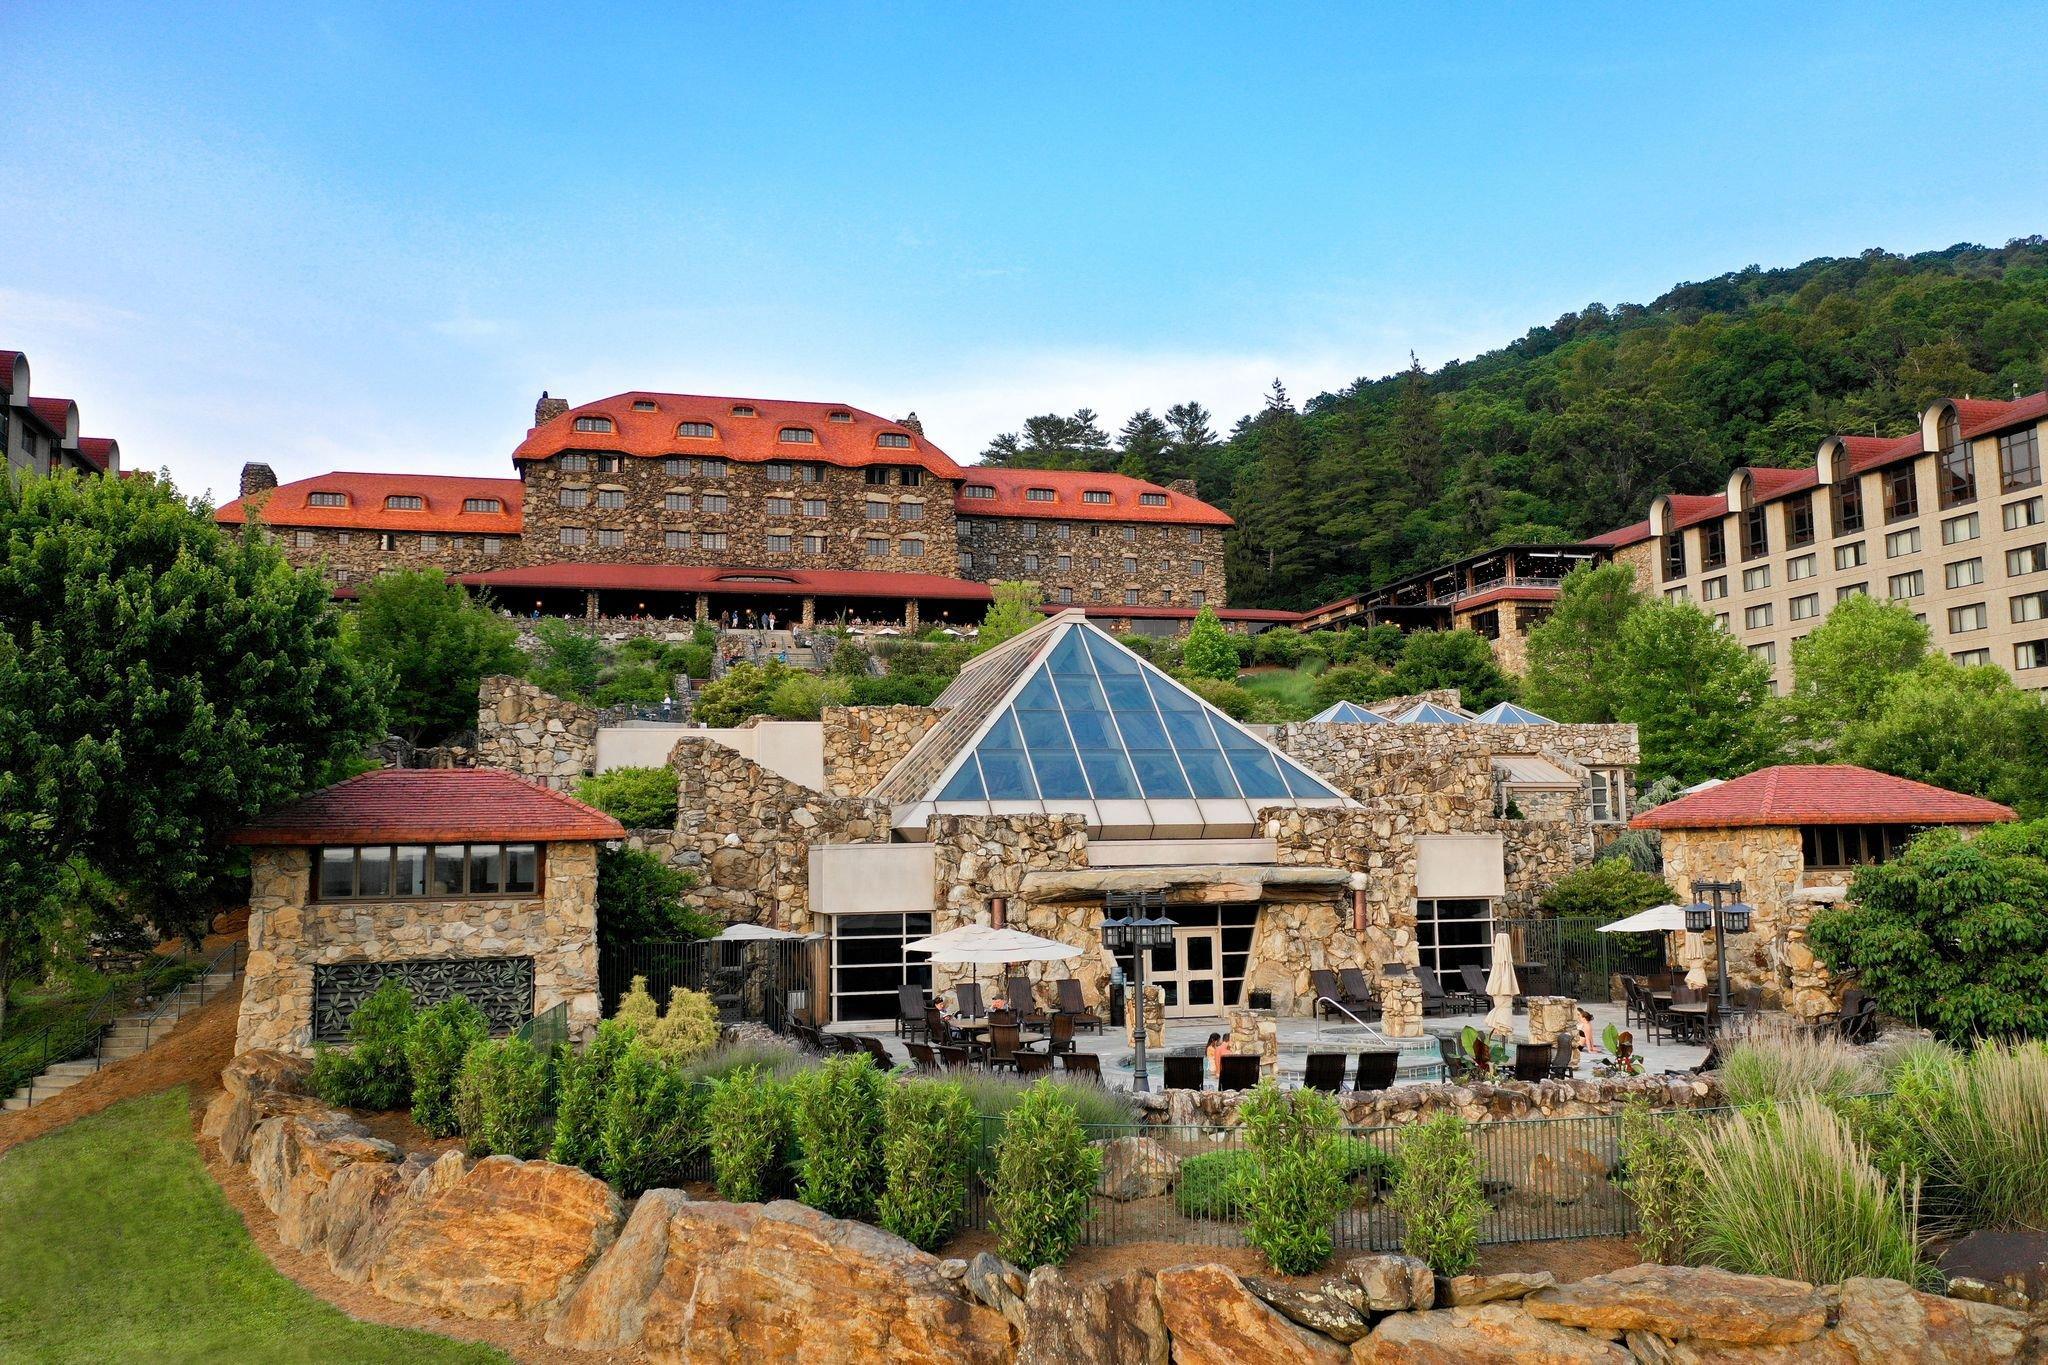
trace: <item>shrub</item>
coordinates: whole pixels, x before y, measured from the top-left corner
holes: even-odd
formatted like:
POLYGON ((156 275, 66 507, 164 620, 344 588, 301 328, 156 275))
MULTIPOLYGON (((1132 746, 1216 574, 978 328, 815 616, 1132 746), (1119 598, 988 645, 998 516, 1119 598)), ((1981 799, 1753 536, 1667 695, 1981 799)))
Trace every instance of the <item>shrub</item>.
POLYGON ((703 680, 711 677, 714 665, 714 651, 711 643, 694 643, 680 648, 675 662, 677 671, 685 674, 693 680, 703 680))
POLYGON ((1723 1059, 1720 1076, 1729 1103, 1738 1107, 1813 1096, 1832 1100, 1876 1089, 1877 1074, 1868 1054, 1836 1038, 1796 1036, 1755 1038, 1738 1043, 1723 1059))
POLYGON ((1210 606, 1204 606, 1197 615, 1182 646, 1183 667, 1190 675, 1234 682, 1240 670, 1238 648, 1210 606))
POLYGON ((1928 1138, 1943 1179, 1953 1181, 1954 1196, 1969 1226, 2048 1228, 2048 1044, 2030 1041, 2010 1046, 1983 1044, 1956 1068, 1946 1094, 1928 1105, 1921 1116, 1930 1126, 1928 1138))
POLYGON ((1190 674, 1177 679, 1191 691, 1233 719, 1253 723, 1269 723, 1278 719, 1271 705, 1262 698, 1234 682, 1211 679, 1190 674))
POLYGON ((346 1055, 325 1049, 317 1051, 309 1087, 330 1105, 381 1111, 408 1107, 411 1101, 411 1074, 406 1055, 406 1043, 416 1015, 411 991, 394 979, 386 979, 352 1014, 349 1027, 349 1051, 346 1055))
POLYGON ((1616 1180, 1637 1211, 1640 1228, 1638 1236, 1644 1256, 1651 1261, 1681 1265, 1689 1260, 1698 1217, 1701 1171, 1686 1138, 1701 1122, 1696 1116, 1676 1113, 1660 1114, 1638 1099, 1624 1106, 1621 1127, 1621 1171, 1616 1180))
POLYGON ((851 698, 851 682, 841 677, 825 677, 808 673, 795 673, 781 680, 769 693, 765 705, 767 713, 779 719, 798 721, 819 719, 825 706, 845 705, 851 698))
POLYGON ((671 866, 647 850, 622 846, 601 849, 598 856, 597 922, 601 949, 646 942, 715 937, 724 926, 681 898, 697 884, 695 873, 671 866))
POLYGON ((1319 710, 1341 700, 1346 700, 1361 704, 1370 704, 1397 694, 1397 690, 1385 670, 1369 665, 1345 665, 1328 669, 1316 678, 1313 688, 1313 699, 1319 710))
POLYGON ((1739 1273, 1764 1274, 1832 1285, 1859 1276, 1890 1278, 1926 1285, 1930 1276, 1917 1233, 1917 1186, 1890 1181, 1873 1167, 1841 1118, 1814 1099, 1796 1099, 1767 1112, 1737 1114, 1717 1130, 1691 1133, 1686 1142, 1701 1171, 1695 1246, 1702 1261, 1739 1273))
POLYGON ((1388 1204, 1403 1219, 1403 1251, 1426 1262, 1440 1275, 1461 1275, 1476 1263, 1480 1225, 1489 1210, 1480 1182, 1478 1156, 1462 1119, 1446 1111, 1405 1131, 1398 1150, 1398 1172, 1388 1204))
POLYGON ((674 986, 667 1011, 646 1035, 648 1042, 671 1063, 684 1063, 709 1052, 718 1044, 720 1025, 716 1007, 708 993, 674 986))
POLYGON ((1306 1088, 1284 1091, 1270 1080, 1262 1081, 1239 1110, 1251 1162, 1240 1173, 1241 1200, 1247 1211, 1246 1238, 1279 1274, 1305 1275, 1325 1265, 1334 1249, 1334 1220, 1350 1201, 1348 1178, 1352 1154, 1339 1134, 1342 1116, 1333 1098, 1306 1088))
POLYGON ((503 1154, 530 1160, 548 1150, 552 1136, 553 1076, 549 1057, 517 1037, 496 1041, 486 1040, 473 1045, 465 1057, 455 1087, 453 1106, 457 1123, 472 1156, 503 1154))
POLYGON ((789 1102, 786 1085, 755 1069, 745 1069, 711 1083, 705 1108, 705 1127, 716 1188, 722 1198, 734 1202, 757 1202, 765 1197, 776 1175, 789 1125, 789 1102))
POLYGON ((1562 916, 1598 916, 1605 920, 1613 920, 1678 899, 1661 877, 1635 870, 1626 860, 1609 858, 1578 869, 1558 879, 1543 896, 1539 908, 1548 914, 1562 916))
POLYGON ((678 799, 678 778, 675 771, 666 767, 620 767, 580 780, 576 792, 578 798, 610 814, 629 829, 672 829, 676 822, 678 799))
POLYGON ((1064 1262, 1079 1238, 1100 1172, 1101 1153, 1090 1146, 1072 1103, 1056 1086, 1042 1082, 1033 1085, 1007 1114, 997 1146, 993 1202, 1000 1253, 1024 1270, 1064 1262))
POLYGON ((798 1146, 798 1191, 801 1201, 831 1216, 873 1220, 876 1200, 883 1184, 881 1156, 883 1129, 882 1102, 887 1080, 867 1056, 840 1056, 798 1076, 793 1083, 794 1103, 793 1124, 798 1146))
POLYGON ((969 1098, 955 1086, 942 1081, 910 1080, 890 1086, 884 1103, 883 1186, 877 1212, 881 1226, 928 1252, 948 1242, 965 1212, 969 1180, 979 1146, 981 1120, 969 1098))
POLYGON ((646 1038, 659 1023, 659 1008, 648 989, 645 976, 636 976, 631 979, 628 991, 622 995, 614 1011, 613 1021, 636 1038, 646 1038))
POLYGON ((458 1131, 453 1102, 455 1082, 469 1049, 488 1038, 489 1026, 484 1014, 464 997, 454 997, 418 1013, 407 1039, 405 1051, 411 1082, 412 1120, 432 1137, 446 1137, 458 1131))
POLYGON ((779 1041, 736 1041, 722 1044, 682 1065, 679 1072, 694 1085, 719 1080, 743 1070, 752 1069, 777 1080, 786 1080, 811 1066, 814 1060, 792 1044, 779 1041))
POLYGON ((1134 1097, 1128 1091, 1114 1090, 1093 1082, 1064 1077, 1043 1077, 1031 1083, 1017 1077, 987 1072, 969 1072, 950 1078, 985 1118, 1003 1117, 1036 1086, 1052 1086, 1075 1111, 1079 1121, 1098 1138, 1136 1133, 1134 1097))
POLYGON ((601 1022, 592 1043, 579 1054, 572 1048, 564 1047, 558 1069, 559 1101, 550 1160, 600 1174, 603 1167, 601 1137, 614 1071, 618 1062, 631 1045, 635 1036, 615 1019, 601 1022))
POLYGON ((894 705, 930 706, 953 679, 946 676, 923 674, 890 674, 879 677, 860 677, 852 680, 848 698, 849 704, 867 706, 894 705))
POLYGON ((603 1176, 625 1197, 634 1197, 650 1188, 680 1185, 702 1147, 701 1122, 702 1101, 695 1089, 683 1080, 678 1071, 644 1041, 636 1038, 615 1062, 598 1141, 603 1176))
POLYGON ((1252 1164, 1251 1154, 1242 1150, 1221 1150, 1184 1158, 1178 1173, 1175 1192, 1177 1210, 1185 1217, 1227 1220, 1234 1220, 1239 1214, 1238 1198, 1241 1178, 1252 1164))
POLYGON ((1306 637, 1297 631, 1286 629, 1271 629, 1263 632, 1253 638, 1253 660, 1258 663, 1292 668, 1298 665, 1309 651, 1309 643, 1306 637))

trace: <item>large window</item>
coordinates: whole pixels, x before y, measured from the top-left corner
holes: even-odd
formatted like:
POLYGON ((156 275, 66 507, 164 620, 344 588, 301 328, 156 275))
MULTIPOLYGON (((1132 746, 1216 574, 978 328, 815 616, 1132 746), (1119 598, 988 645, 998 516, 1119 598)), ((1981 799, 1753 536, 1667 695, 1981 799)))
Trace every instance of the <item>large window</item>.
POLYGON ((1884 472, 1883 479, 1885 519, 1888 523, 1918 516, 1916 471, 1911 461, 1884 472))
POLYGON ((1769 553, 1768 518, 1766 506, 1759 504, 1746 508, 1742 521, 1742 552, 1744 559, 1754 559, 1769 553))
POLYGON ((539 844, 370 845, 321 848, 315 860, 314 896, 317 901, 352 899, 393 899, 535 894, 539 888, 541 859, 539 844))
POLYGON ((1807 868, 1844 868, 1886 861, 1896 855, 1919 831, 1919 827, 1907 824, 1805 826, 1801 828, 1803 858, 1807 868))
POLYGON ((1709 571, 1725 567, 1726 561, 1726 539, 1724 523, 1718 519, 1704 524, 1700 530, 1702 569, 1709 571))
POLYGON ((1588 789, 1592 822, 1599 824, 1623 824, 1629 817, 1629 771, 1622 768, 1589 768, 1588 773, 1588 789))
POLYGON ((1490 965, 1493 924, 1493 903, 1486 899, 1419 899, 1416 904, 1418 945, 1421 967, 1436 971, 1449 987, 1461 988, 1460 969, 1469 963, 1486 970, 1490 965))
POLYGON ((1813 498, 1811 493, 1802 493, 1786 500, 1784 511, 1788 545, 1795 548, 1813 543, 1815 536, 1815 526, 1813 510, 1813 498))
POLYGON ((1856 533, 1864 530, 1864 512, 1860 478, 1851 477, 1835 486, 1831 500, 1833 507, 1833 529, 1836 536, 1856 533))
POLYGON ((1938 440, 1941 450, 1938 460, 1938 499, 1941 507, 1946 508, 1974 501, 1977 495, 1972 445, 1961 437, 1959 424, 1952 410, 1942 418, 1938 425, 1938 440))
POLYGON ((2037 486, 2042 482, 2038 434, 2037 428, 2031 427, 1999 437, 1998 443, 2001 477, 2001 491, 2009 493, 2037 486))
POLYGON ((1685 577, 1686 573, 1686 558, 1683 531, 1676 531, 1664 538, 1663 555, 1663 577, 1667 582, 1685 577))
POLYGON ((933 983, 928 955, 907 953, 904 944, 932 933, 932 917, 929 912, 840 915, 831 917, 833 1013, 836 1020, 866 1020, 894 1018, 898 1011, 898 991, 904 983, 928 991, 933 983))

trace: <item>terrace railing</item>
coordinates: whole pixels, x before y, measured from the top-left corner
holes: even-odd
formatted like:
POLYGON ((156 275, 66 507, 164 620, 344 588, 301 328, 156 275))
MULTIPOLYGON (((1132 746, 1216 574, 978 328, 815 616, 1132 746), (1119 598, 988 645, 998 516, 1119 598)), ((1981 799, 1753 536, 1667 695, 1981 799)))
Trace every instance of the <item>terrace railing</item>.
POLYGON ((724 1022, 756 1021, 778 1031, 788 1031, 792 995, 804 999, 809 989, 809 944, 800 939, 736 941, 700 940, 649 942, 611 948, 600 952, 599 978, 602 1015, 610 1018, 635 977, 643 977, 657 1004, 665 1007, 673 987, 710 993, 724 1022))

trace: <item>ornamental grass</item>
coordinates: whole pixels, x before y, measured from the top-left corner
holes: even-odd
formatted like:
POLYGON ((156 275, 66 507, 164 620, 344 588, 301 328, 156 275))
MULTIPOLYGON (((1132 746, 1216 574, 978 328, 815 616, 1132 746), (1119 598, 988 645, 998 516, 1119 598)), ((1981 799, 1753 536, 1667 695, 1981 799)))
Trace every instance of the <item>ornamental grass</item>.
POLYGON ((1940 1160, 1943 1177, 1950 1182, 1962 1221, 1969 1226, 2048 1230, 2048 1045, 2038 1040, 2011 1045, 1983 1044, 1952 1070, 1953 1084, 1930 1122, 1927 1138, 1940 1160))
POLYGON ((1869 1054, 1835 1038, 1794 1036, 1749 1038, 1730 1049, 1721 1064, 1720 1079, 1730 1105, 1743 1106, 1808 1098, 1837 1099, 1878 1089, 1880 1083, 1876 1066, 1869 1054))

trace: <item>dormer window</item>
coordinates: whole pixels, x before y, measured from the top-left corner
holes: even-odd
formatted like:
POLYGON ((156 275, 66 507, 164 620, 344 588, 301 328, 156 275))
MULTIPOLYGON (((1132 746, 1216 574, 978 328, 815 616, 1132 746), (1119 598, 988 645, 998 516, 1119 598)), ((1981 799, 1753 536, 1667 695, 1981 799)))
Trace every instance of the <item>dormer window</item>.
POLYGON ((995 496, 995 490, 992 486, 969 484, 964 487, 964 496, 969 499, 982 500, 992 500, 995 496))
POLYGON ((845 423, 849 424, 854 420, 850 411, 837 410, 828 413, 828 421, 835 423, 845 423))
POLYGON ((734 404, 730 410, 730 415, 737 417, 753 417, 757 415, 756 408, 750 404, 734 404))
POLYGON ((464 500, 462 507, 463 513, 499 514, 502 510, 501 500, 493 498, 469 498, 464 500))
POLYGON ((386 508, 390 510, 422 510, 424 506, 423 496, 417 495, 395 495, 388 495, 385 501, 386 508))
POLYGON ((681 438, 713 438, 716 434, 715 428, 708 422, 685 421, 679 424, 676 435, 681 438))
POLYGON ((1109 492, 1101 490, 1083 490, 1083 503, 1096 504, 1108 504, 1112 502, 1112 496, 1109 492))
POLYGON ((656 404, 650 400, 635 400, 632 404, 632 410, 636 412, 651 412, 656 411, 656 404))
POLYGON ((877 445, 883 448, 907 449, 912 446, 911 437, 907 434, 899 432, 883 432, 877 438, 877 445))
POLYGON ((1055 500, 1055 493, 1053 489, 1046 487, 1032 487, 1026 489, 1025 496, 1027 501, 1042 502, 1051 502, 1055 500))
POLYGON ((327 491, 316 491, 308 494, 307 505, 315 507, 345 507, 349 505, 349 499, 347 493, 327 491))
POLYGON ((575 419, 573 429, 578 432, 608 434, 614 432, 614 425, 610 417, 594 416, 582 416, 575 419))
POLYGON ((782 427, 779 433, 779 440, 784 443, 801 444, 812 444, 816 442, 815 432, 808 427, 782 427))
POLYGON ((1168 496, 1162 493, 1142 493, 1139 498, 1142 506, 1163 507, 1168 505, 1168 496))

